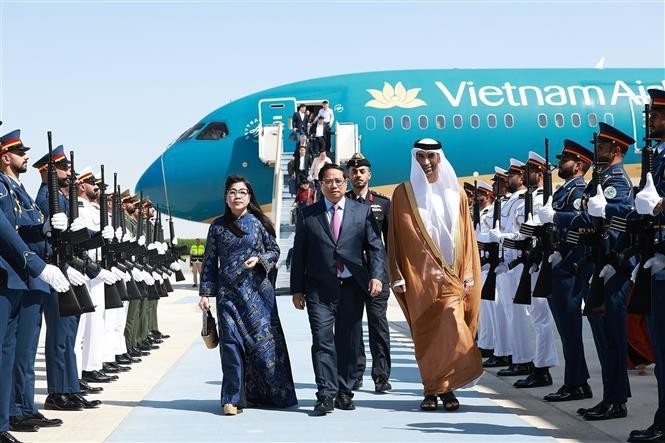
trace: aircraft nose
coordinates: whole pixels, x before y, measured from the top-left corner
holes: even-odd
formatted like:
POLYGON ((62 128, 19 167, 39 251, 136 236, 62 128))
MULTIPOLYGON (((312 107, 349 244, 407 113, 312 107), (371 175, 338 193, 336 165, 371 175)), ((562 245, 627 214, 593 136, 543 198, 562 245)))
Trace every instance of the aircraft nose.
POLYGON ((137 182, 135 189, 136 193, 143 191, 144 197, 148 197, 155 203, 164 204, 165 200, 164 195, 164 179, 161 158, 160 156, 149 166, 137 182))

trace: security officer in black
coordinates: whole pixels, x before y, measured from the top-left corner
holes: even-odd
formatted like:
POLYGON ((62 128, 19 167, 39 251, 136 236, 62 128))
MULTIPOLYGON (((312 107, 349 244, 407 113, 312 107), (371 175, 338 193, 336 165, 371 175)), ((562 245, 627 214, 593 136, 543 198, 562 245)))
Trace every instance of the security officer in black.
MULTIPOLYGON (((366 297, 365 302, 369 333, 369 342, 372 358, 372 377, 375 383, 375 392, 382 393, 393 388, 388 381, 390 374, 391 367, 390 350, 390 338, 389 327, 386 315, 389 295, 389 286, 385 283, 381 294, 375 297, 366 297)), ((361 203, 371 205, 371 210, 376 220, 376 227, 383 233, 384 245, 387 237, 390 205, 390 198, 369 189, 368 185, 371 178, 371 163, 360 154, 356 152, 347 164, 349 178, 352 184, 352 189, 346 193, 346 197, 361 203)), ((355 391, 361 387, 366 364, 364 341, 361 341, 358 371, 358 378, 353 388, 355 391)))
MULTIPOLYGON (((587 420, 602 420, 627 417, 626 401, 631 396, 627 370, 626 298, 634 263, 618 263, 611 261, 624 247, 625 239, 623 234, 615 230, 605 229, 610 251, 607 255, 609 263, 604 266, 599 277, 604 279, 604 293, 605 315, 587 315, 591 327, 601 367, 603 386, 603 397, 600 403, 591 408, 580 408, 577 412, 587 420)), ((595 160, 605 167, 600 173, 600 183, 596 185, 591 182, 584 191, 582 212, 572 220, 570 229, 579 231, 593 228, 593 218, 602 218, 606 227, 614 216, 625 218, 635 213, 632 183, 623 166, 623 159, 630 145, 636 143, 632 137, 605 123, 599 123, 599 131, 597 136, 598 158, 595 160)), ((590 296, 585 296, 586 305, 591 305, 590 296)))
POLYGON ((584 178, 593 160, 593 152, 571 140, 565 139, 562 153, 556 156, 559 160, 558 169, 559 176, 565 183, 553 193, 551 200, 537 210, 540 221, 544 223, 555 223, 559 234, 559 250, 553 253, 549 258, 552 267, 552 296, 547 299, 561 339, 565 364, 564 377, 564 385, 556 392, 548 394, 544 397, 544 401, 559 402, 592 398, 591 388, 588 383, 589 373, 584 354, 582 335, 582 322, 581 307, 583 290, 589 279, 590 266, 584 267, 582 272, 574 273, 572 267, 584 257, 584 247, 575 247, 565 241, 568 229, 573 218, 580 214, 582 196, 587 184, 584 178))

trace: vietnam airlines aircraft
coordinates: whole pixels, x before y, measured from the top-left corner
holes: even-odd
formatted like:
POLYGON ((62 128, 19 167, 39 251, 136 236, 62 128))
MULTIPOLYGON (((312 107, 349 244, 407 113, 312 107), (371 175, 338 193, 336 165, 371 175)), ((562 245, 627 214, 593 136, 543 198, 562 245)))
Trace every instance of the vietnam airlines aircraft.
POLYGON ((280 174, 275 172, 282 154, 293 151, 291 118, 298 104, 305 103, 315 114, 324 99, 334 111, 333 140, 336 162, 343 163, 359 151, 372 162, 372 188, 390 187, 408 179, 410 168, 410 150, 415 140, 425 137, 438 139, 461 180, 477 171, 480 175, 492 173, 495 165, 507 168, 509 157, 525 160, 530 149, 542 153, 544 137, 549 137, 553 157, 566 137, 587 144, 601 120, 633 136, 638 142, 627 155, 626 164, 638 164, 644 129, 643 105, 648 102, 647 88, 665 88, 665 69, 634 69, 600 69, 412 70, 360 73, 319 78, 280 86, 250 95, 218 108, 183 133, 145 171, 135 187, 163 207, 170 207, 174 216, 196 221, 208 221, 224 212, 223 186, 227 174, 242 174, 252 182, 258 200, 267 210, 275 199, 274 189, 281 189, 280 174))

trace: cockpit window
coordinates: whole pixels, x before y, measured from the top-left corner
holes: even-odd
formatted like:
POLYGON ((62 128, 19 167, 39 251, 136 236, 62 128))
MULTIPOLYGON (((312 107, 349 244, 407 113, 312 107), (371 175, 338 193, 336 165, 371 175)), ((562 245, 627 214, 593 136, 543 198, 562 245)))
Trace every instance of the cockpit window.
POLYGON ((229 132, 227 125, 223 122, 212 122, 204 129, 201 132, 196 138, 198 140, 218 140, 223 138, 227 136, 229 132))
POLYGON ((178 138, 176 142, 184 141, 185 140, 189 139, 193 136, 195 132, 201 129, 204 125, 204 123, 200 122, 199 122, 186 131, 178 138))

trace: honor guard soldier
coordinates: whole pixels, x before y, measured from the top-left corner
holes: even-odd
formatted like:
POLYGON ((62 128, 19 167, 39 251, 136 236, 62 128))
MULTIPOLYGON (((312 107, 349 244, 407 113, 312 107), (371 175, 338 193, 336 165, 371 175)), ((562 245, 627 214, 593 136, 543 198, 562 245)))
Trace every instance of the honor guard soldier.
MULTIPOLYGON (((603 397, 600 403, 591 408, 580 408, 577 412, 587 420, 602 420, 620 418, 627 416, 626 402, 630 394, 627 365, 626 297, 630 282, 629 277, 632 270, 631 266, 613 261, 602 252, 596 255, 592 249, 591 256, 602 256, 602 263, 594 263, 594 278, 603 278, 603 282, 592 282, 591 286, 600 285, 599 296, 590 290, 584 301, 601 365, 603 385, 603 397), (596 315, 603 304, 605 311, 604 315, 596 315)), ((610 256, 615 257, 623 248, 624 235, 617 231, 605 228, 614 215, 626 219, 634 210, 634 204, 632 183, 623 166, 623 159, 630 145, 636 143, 633 138, 613 127, 601 122, 597 136, 597 154, 596 163, 602 165, 597 184, 592 180, 584 191, 583 202, 586 202, 580 215, 573 219, 570 229, 580 231, 595 229, 591 235, 603 236, 602 246, 609 242, 610 256), (602 220, 601 224, 593 224, 593 218, 602 220)))
POLYGON ((559 237, 559 250, 553 253, 549 258, 552 268, 552 295, 548 300, 562 343, 565 366, 564 375, 564 384, 558 391, 545 396, 544 400, 552 402, 578 400, 592 397, 591 387, 588 383, 589 374, 584 355, 582 335, 582 321, 581 308, 583 291, 589 279, 590 265, 575 273, 572 267, 584 257, 583 247, 574 247, 565 241, 570 223, 581 211, 582 194, 587 185, 584 177, 593 160, 593 153, 576 142, 566 139, 561 154, 557 155, 558 163, 558 175, 565 183, 555 191, 548 203, 536 212, 542 223, 556 223, 559 237))
POLYGON ((69 290, 69 282, 60 270, 44 261, 44 231, 52 228, 65 230, 68 223, 63 213, 56 214, 50 222, 45 225, 43 215, 20 183, 19 175, 27 170, 27 152, 30 148, 23 145, 18 129, 0 138, 0 252, 0 274, 5 275, 0 281, 0 337, 3 349, 0 359, 0 435, 0 441, 16 441, 8 431, 36 431, 41 426, 59 426, 63 421, 56 419, 50 420, 41 415, 34 404, 34 366, 41 316, 40 309, 44 299, 50 296, 51 286, 60 291, 69 290))
POLYGON ((660 247, 652 258, 647 261, 644 266, 651 268, 651 313, 646 317, 656 361, 655 373, 658 384, 658 408, 654 417, 653 424, 645 430, 635 430, 631 432, 628 441, 632 442, 655 441, 665 441, 665 323, 663 319, 665 315, 665 251, 662 246, 662 240, 665 236, 665 215, 663 211, 663 197, 665 197, 665 91, 658 89, 648 89, 651 98, 649 120, 650 138, 657 142, 654 151, 653 173, 644 189, 636 195, 635 203, 638 214, 655 215, 655 236, 660 242, 660 247))
MULTIPOLYGON (((88 401, 79 394, 101 391, 101 388, 92 388, 80 383, 76 355, 74 347, 79 321, 79 317, 75 315, 60 317, 59 306, 59 298, 57 292, 52 292, 44 305, 44 316, 46 324, 45 358, 46 364, 48 396, 45 401, 45 409, 79 411, 85 408, 97 407, 101 402, 97 400, 93 401, 88 401)), ((65 154, 63 145, 59 145, 52 152, 52 160, 55 166, 57 176, 59 207, 64 213, 68 213, 69 201, 61 189, 67 187, 72 178, 70 164, 65 154)), ((48 167, 50 158, 48 153, 32 165, 40 172, 42 181, 36 197, 35 202, 46 216, 50 216, 49 210, 48 167)), ((80 273, 70 266, 66 269, 69 280, 73 285, 83 285, 88 280, 80 273)), ((68 229, 75 231, 86 228, 81 218, 72 222, 68 229)))
MULTIPOLYGON (((391 370, 389 325, 386 316, 389 294, 389 286, 385 283, 381 294, 375 297, 368 297, 364 300, 365 304, 368 322, 369 342, 372 358, 372 375, 375 385, 375 392, 380 393, 393 389, 388 380, 389 380, 391 370)), ((371 164, 361 153, 355 153, 347 163, 349 178, 352 184, 352 189, 346 193, 346 197, 361 203, 369 205, 376 221, 376 227, 383 233, 384 247, 387 236, 390 205, 390 199, 382 194, 369 189, 369 182, 371 178, 371 164)), ((362 380, 366 365, 364 341, 361 340, 359 364, 358 369, 358 378, 352 389, 356 390, 362 387, 362 380)))

